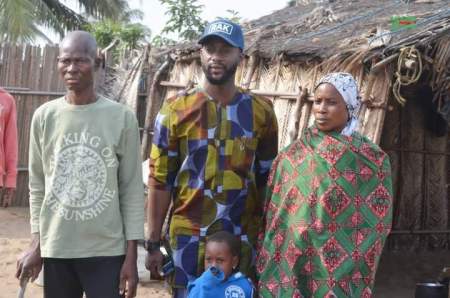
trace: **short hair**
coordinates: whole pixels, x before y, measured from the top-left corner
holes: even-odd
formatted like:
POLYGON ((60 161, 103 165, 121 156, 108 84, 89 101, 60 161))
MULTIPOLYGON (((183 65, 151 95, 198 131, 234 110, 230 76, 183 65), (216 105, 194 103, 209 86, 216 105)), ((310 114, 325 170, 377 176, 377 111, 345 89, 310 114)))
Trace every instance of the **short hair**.
POLYGON ((211 242, 226 243, 228 246, 231 252, 232 256, 239 256, 240 254, 240 248, 241 244, 239 239, 238 236, 234 235, 227 231, 219 231, 207 237, 207 243, 211 242))
POLYGON ((61 42, 60 45, 60 49, 66 44, 70 45, 75 44, 80 45, 81 43, 84 47, 84 49, 88 54, 88 55, 95 59, 97 55, 97 44, 94 36, 88 32, 86 31, 77 30, 75 31, 68 32, 61 42))

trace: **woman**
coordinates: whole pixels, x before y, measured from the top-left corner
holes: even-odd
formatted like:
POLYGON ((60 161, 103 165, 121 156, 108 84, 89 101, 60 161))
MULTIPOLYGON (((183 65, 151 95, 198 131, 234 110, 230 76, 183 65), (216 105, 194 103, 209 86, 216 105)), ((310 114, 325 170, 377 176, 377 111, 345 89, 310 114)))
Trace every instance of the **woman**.
POLYGON ((315 97, 312 110, 316 123, 306 130, 301 138, 282 150, 274 163, 269 180, 265 208, 265 230, 261 234, 257 265, 259 284, 260 297, 371 297, 376 269, 386 238, 391 228, 392 208, 392 187, 390 163, 387 155, 376 145, 355 131, 358 123, 357 116, 360 105, 356 82, 349 73, 331 73, 320 80, 315 89, 315 97))

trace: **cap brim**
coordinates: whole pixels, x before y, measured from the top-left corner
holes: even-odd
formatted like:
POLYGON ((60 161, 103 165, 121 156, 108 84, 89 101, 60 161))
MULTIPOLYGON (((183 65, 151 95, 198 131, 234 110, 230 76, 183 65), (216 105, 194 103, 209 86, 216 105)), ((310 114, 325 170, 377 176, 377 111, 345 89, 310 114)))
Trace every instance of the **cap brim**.
POLYGON ((203 44, 209 38, 214 37, 218 37, 220 38, 232 46, 238 48, 240 48, 240 46, 235 43, 231 40, 223 36, 216 33, 210 33, 208 34, 203 36, 198 40, 198 44, 203 44))

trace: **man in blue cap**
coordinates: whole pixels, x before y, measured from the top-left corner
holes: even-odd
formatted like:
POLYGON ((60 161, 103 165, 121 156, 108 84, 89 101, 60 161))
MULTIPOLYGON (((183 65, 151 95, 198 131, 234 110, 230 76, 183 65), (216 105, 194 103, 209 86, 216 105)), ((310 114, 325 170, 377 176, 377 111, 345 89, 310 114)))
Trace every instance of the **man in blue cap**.
POLYGON ((242 30, 239 25, 224 19, 219 19, 209 23, 199 41, 201 64, 205 79, 202 87, 186 91, 166 101, 156 118, 150 160, 148 211, 147 267, 155 276, 160 271, 163 257, 160 252, 161 230, 171 201, 172 207, 168 237, 175 267, 171 281, 174 297, 187 297, 187 283, 200 276, 204 269, 204 252, 206 236, 225 229, 241 239, 241 248, 239 270, 249 276, 253 276, 254 266, 253 258, 258 229, 261 225, 263 198, 262 193, 272 161, 277 153, 277 121, 270 101, 248 93, 235 85, 235 71, 243 58, 244 43, 242 30))

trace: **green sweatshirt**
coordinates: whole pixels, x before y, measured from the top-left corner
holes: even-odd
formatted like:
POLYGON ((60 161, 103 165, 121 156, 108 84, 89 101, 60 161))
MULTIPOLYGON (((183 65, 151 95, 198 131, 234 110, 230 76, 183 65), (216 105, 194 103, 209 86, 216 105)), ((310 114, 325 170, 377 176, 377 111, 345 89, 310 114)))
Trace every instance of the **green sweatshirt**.
POLYGON ((139 150, 139 133, 136 119, 132 112, 124 106, 99 96, 96 102, 86 105, 70 105, 62 98, 46 103, 37 109, 32 120, 30 140, 29 173, 31 233, 40 233, 41 257, 62 258, 77 258, 124 255, 127 240, 143 239, 144 213, 144 199, 141 160, 139 150))

